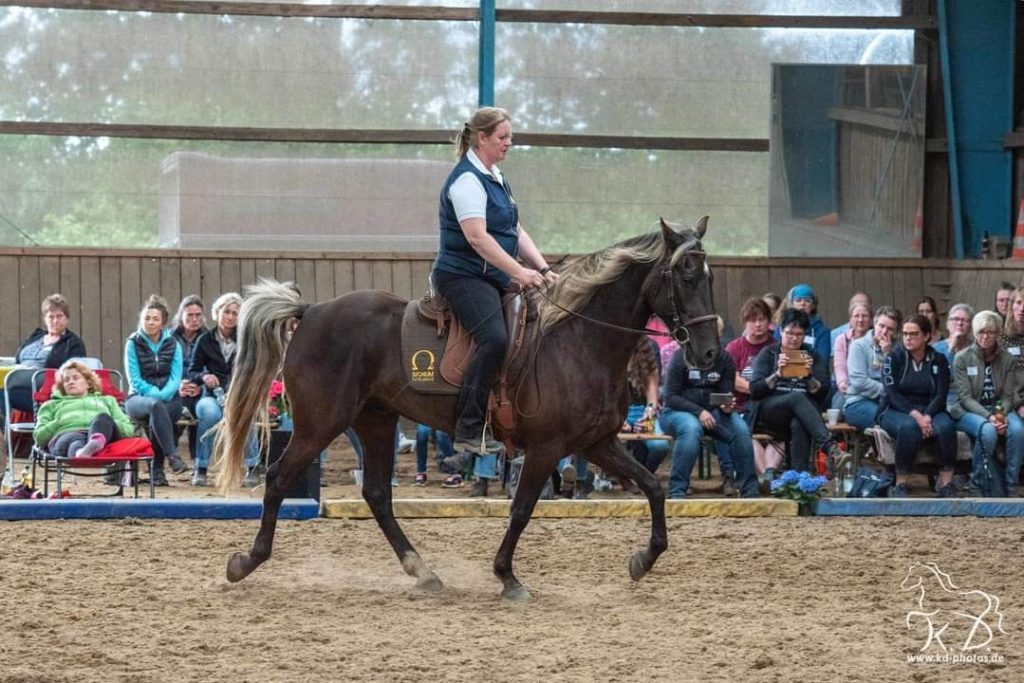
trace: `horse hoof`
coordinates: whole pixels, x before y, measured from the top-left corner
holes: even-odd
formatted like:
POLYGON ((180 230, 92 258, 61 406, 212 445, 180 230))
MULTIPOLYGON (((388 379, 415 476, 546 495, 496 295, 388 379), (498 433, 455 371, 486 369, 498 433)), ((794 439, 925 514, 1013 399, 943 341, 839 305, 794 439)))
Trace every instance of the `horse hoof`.
POLYGON ((502 598, 515 602, 522 602, 528 600, 531 596, 529 591, 524 585, 519 585, 509 588, 505 588, 502 593, 502 598))
POLYGON ((234 583, 242 580, 251 572, 245 568, 249 556, 245 553, 239 552, 235 552, 230 556, 227 566, 226 576, 228 581, 234 583))
POLYGON ((444 585, 440 579, 435 575, 431 575, 431 576, 420 579, 417 581, 416 585, 418 589, 428 592, 438 592, 444 589, 444 585))
POLYGON ((648 570, 644 568, 643 553, 639 551, 631 556, 629 564, 629 571, 632 581, 638 581, 644 577, 648 572, 648 570))

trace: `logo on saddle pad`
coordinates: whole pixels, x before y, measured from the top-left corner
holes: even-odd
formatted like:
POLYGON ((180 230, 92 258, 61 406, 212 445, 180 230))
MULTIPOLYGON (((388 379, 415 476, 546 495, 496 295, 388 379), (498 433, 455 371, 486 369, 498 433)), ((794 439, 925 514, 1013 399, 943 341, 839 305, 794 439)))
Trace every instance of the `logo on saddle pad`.
POLYGON ((434 382, 436 361, 434 353, 428 349, 420 349, 411 354, 410 358, 411 374, 410 378, 412 382, 434 382))

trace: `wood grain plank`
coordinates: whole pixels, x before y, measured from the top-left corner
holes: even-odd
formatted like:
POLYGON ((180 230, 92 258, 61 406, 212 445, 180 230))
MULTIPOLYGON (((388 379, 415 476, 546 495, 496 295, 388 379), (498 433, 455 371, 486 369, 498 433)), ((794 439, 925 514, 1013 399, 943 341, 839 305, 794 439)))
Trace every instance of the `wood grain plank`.
POLYGON ((374 288, 373 281, 372 262, 365 260, 356 260, 353 264, 353 281, 354 289, 358 290, 374 288))
POLYGON ((170 315, 173 317, 182 298, 181 267, 181 260, 177 258, 162 258, 158 260, 159 279, 159 292, 168 300, 170 315))
POLYGON ((372 262, 371 268, 372 288, 375 289, 389 292, 393 292, 394 285, 393 281, 392 264, 389 262, 376 260, 372 262))
POLYGON ((339 259, 334 262, 334 268, 335 288, 336 296, 340 296, 355 290, 355 279, 354 264, 351 259, 339 259))
MULTIPOLYGON (((98 356, 102 359, 105 367, 121 369, 123 362, 121 358, 126 331, 122 321, 121 284, 122 276, 118 257, 100 258, 100 343, 98 356)), ((90 350, 90 355, 97 355, 95 350, 90 350)), ((135 292, 139 285, 135 284, 135 292)))
POLYGON ((295 260, 288 258, 280 258, 275 261, 275 267, 276 279, 280 282, 295 282, 295 260))
POLYGON ((39 256, 29 256, 18 261, 19 283, 18 294, 20 301, 18 326, 23 332, 23 338, 35 329, 42 326, 41 302, 43 298, 52 292, 42 293, 39 286, 39 256))
POLYGON ((204 308, 208 314, 209 304, 213 301, 204 298, 202 290, 202 275, 200 261, 198 258, 191 257, 180 259, 180 276, 182 297, 189 295, 198 295, 203 300, 204 308))
POLYGON ((200 286, 201 296, 207 307, 210 307, 216 298, 226 291, 221 287, 220 266, 220 261, 216 258, 210 257, 200 259, 199 265, 200 275, 200 286))
POLYGON ((103 298, 100 271, 100 258, 91 256, 84 256, 79 259, 81 290, 81 314, 78 319, 72 321, 72 330, 77 324, 77 330, 86 345, 87 353, 91 356, 102 357, 102 317, 101 302, 103 298))
POLYGON ((315 264, 313 260, 305 259, 295 261, 295 281, 303 295, 305 301, 312 302, 319 301, 316 297, 316 283, 315 264))
POLYGON ((121 258, 114 261, 120 263, 119 274, 119 305, 117 327, 120 336, 125 337, 137 328, 137 319, 138 313, 144 301, 148 298, 149 294, 159 292, 150 292, 142 288, 141 279, 141 272, 145 267, 141 259, 131 259, 121 258))
POLYGON ((314 262, 314 272, 315 290, 311 295, 316 302, 323 302, 332 300, 336 296, 335 291, 335 280, 334 263, 327 259, 319 259, 314 262))
POLYGON ((242 294, 242 288, 241 265, 238 259, 223 259, 221 262, 221 286, 224 291, 233 291, 242 294))
MULTIPOLYGON (((20 324, 20 316, 21 296, 0 296, 0 321, 4 321, 0 326, 0 354, 7 356, 14 356, 22 340, 27 337, 31 329, 23 329, 20 324)), ((11 256, 0 256, 0 291, 11 293, 20 293, 20 279, 18 258, 11 256)))

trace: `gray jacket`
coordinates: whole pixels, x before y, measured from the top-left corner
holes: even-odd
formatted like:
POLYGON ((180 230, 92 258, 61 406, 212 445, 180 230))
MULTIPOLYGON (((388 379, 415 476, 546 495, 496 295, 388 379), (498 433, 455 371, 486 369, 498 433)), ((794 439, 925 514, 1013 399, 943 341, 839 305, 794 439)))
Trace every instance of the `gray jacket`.
POLYGON ((884 392, 884 388, 881 380, 885 355, 875 346, 873 330, 853 341, 849 346, 847 359, 848 385, 844 405, 850 405, 864 399, 879 401, 884 392))
MULTIPOLYGON (((969 412, 987 418, 992 413, 978 401, 982 391, 985 373, 981 350, 974 343, 956 354, 953 365, 951 382, 957 399, 946 407, 953 419, 959 419, 969 412)), ((1003 348, 999 348, 992 364, 992 377, 995 389, 996 400, 1001 401, 1006 412, 1010 412, 1018 407, 1014 394, 1014 367, 1016 359, 1003 348)))

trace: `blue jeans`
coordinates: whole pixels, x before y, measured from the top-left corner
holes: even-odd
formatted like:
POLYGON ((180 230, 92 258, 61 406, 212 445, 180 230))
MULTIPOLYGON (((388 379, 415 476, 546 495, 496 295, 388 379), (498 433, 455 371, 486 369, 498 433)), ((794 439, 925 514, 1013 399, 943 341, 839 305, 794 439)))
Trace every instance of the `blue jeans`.
POLYGON ((431 434, 435 436, 438 460, 454 455, 451 438, 447 433, 440 430, 436 430, 423 424, 418 424, 416 430, 416 461, 417 473, 425 473, 427 469, 427 452, 431 434))
POLYGON ((576 470, 577 481, 585 481, 588 477, 589 469, 587 460, 574 454, 570 454, 561 459, 558 464, 558 468, 559 474, 566 467, 570 465, 574 465, 576 470))
MULTIPOLYGON (((196 416, 198 423, 197 430, 200 438, 197 446, 194 466, 198 468, 208 468, 211 457, 214 437, 213 433, 207 433, 219 423, 223 416, 223 411, 213 396, 205 396, 196 403, 196 416)), ((259 462, 259 453, 254 432, 251 428, 245 445, 244 462, 245 467, 250 468, 256 466, 259 462)))
POLYGON ((856 427, 862 431, 875 426, 875 420, 879 405, 876 401, 869 399, 861 399, 855 402, 847 404, 843 409, 844 420, 849 424, 856 427))
MULTIPOLYGON (((956 421, 956 428, 969 436, 974 444, 972 476, 980 469, 982 458, 986 455, 990 457, 994 456, 999 436, 994 426, 984 417, 969 412, 956 421)), ((1007 414, 1007 424, 1005 450, 1006 459, 1005 468, 1005 483, 1007 492, 1016 492, 1018 485, 1018 480, 1024 448, 1024 422, 1015 411, 1007 414)))
MULTIPOLYGON (((911 473, 916 456, 923 440, 921 432, 915 420, 908 414, 890 407, 880 416, 878 423, 895 441, 895 463, 897 475, 907 474, 911 473)), ((937 467, 938 471, 947 471, 953 469, 956 456, 956 430, 952 418, 945 411, 932 417, 932 425, 933 435, 938 444, 937 467)))
MULTIPOLYGON (((662 413, 661 422, 665 432, 675 437, 675 443, 669 481, 668 498, 685 498, 689 485, 692 471, 700 452, 705 431, 697 416, 684 411, 667 410, 662 413)), ((745 420, 736 413, 724 413, 716 409, 711 412, 718 424, 707 432, 717 441, 726 443, 735 461, 736 475, 742 497, 755 497, 759 494, 754 472, 753 451, 751 432, 745 420)))
MULTIPOLYGON (((667 456, 669 451, 670 442, 666 440, 633 441, 627 448, 645 468, 654 473, 667 456)), ((642 404, 631 404, 628 408, 626 422, 633 427, 643 416, 646 407, 642 404)), ((655 418, 654 433, 659 434, 664 433, 659 418, 655 418)))

